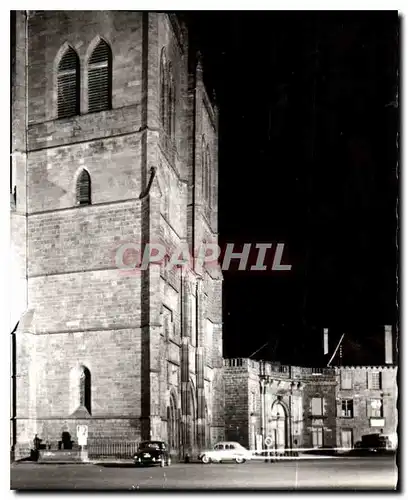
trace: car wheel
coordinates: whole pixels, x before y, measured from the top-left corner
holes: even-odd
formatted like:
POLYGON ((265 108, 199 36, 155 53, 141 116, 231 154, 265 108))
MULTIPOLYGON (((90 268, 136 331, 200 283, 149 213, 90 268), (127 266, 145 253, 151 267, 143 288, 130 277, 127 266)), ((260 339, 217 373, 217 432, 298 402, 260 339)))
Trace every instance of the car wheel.
POLYGON ((211 462, 211 460, 209 456, 205 455, 203 455, 201 459, 202 463, 207 464, 211 462))
POLYGON ((241 464, 245 462, 246 460, 245 458, 241 457, 237 457, 236 456, 235 461, 237 464, 241 464))

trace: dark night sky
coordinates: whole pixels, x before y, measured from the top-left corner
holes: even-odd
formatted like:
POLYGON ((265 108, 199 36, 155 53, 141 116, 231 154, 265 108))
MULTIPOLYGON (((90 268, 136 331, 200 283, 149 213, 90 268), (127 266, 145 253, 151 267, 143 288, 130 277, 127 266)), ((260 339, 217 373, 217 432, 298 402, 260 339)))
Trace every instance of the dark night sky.
POLYGON ((359 360, 349 357, 350 362, 383 362, 383 324, 397 325, 397 287, 396 206, 398 190, 397 161, 398 110, 395 103, 398 89, 399 41, 399 20, 396 12, 319 12, 203 12, 188 14, 193 19, 190 31, 200 44, 208 86, 215 88, 220 113, 219 160, 219 237, 221 243, 285 242, 285 260, 293 266, 290 272, 276 273, 224 272, 223 304, 224 352, 225 357, 248 356, 269 340, 269 345, 253 357, 308 364, 320 362, 322 327, 329 327, 332 345, 344 331, 349 341, 361 346, 359 360))

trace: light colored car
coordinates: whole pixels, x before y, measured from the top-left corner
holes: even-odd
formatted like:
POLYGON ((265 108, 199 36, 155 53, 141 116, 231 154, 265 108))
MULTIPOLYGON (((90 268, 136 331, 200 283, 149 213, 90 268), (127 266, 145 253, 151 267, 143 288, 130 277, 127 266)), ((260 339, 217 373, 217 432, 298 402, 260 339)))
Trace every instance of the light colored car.
POLYGON ((234 461, 239 464, 249 461, 252 457, 252 453, 244 447, 237 442, 227 441, 229 442, 220 442, 216 444, 212 450, 208 450, 201 453, 199 459, 205 464, 212 462, 219 463, 225 461, 234 461))

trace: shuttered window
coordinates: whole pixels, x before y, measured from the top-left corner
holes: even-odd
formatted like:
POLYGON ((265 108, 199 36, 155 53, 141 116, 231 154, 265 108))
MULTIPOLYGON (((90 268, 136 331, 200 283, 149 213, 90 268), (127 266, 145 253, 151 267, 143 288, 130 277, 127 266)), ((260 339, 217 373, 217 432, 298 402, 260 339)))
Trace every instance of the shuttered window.
POLYGON ((61 58, 58 68, 58 77, 57 81, 58 91, 57 112, 58 118, 65 118, 78 115, 80 110, 79 105, 80 100, 79 91, 80 86, 79 73, 79 59, 77 54, 70 46, 61 58))
POLYGON ((93 52, 89 60, 88 73, 88 112, 95 112, 111 109, 111 94, 112 68, 111 60, 112 60, 110 47, 108 45, 105 41, 101 40, 93 52))
POLYGON ((86 205, 91 204, 91 181, 89 173, 84 169, 79 176, 77 181, 76 192, 77 204, 82 205, 86 205))
POLYGON ((319 397, 313 397, 311 402, 311 406, 312 416, 322 416, 323 414, 323 398, 319 397))
POLYGON ((368 372, 367 375, 367 384, 369 389, 378 390, 382 389, 381 388, 381 374, 380 372, 376 372, 372 371, 374 372, 368 372))
POLYGON ((345 370, 341 371, 341 389, 352 389, 352 372, 348 370, 345 370))

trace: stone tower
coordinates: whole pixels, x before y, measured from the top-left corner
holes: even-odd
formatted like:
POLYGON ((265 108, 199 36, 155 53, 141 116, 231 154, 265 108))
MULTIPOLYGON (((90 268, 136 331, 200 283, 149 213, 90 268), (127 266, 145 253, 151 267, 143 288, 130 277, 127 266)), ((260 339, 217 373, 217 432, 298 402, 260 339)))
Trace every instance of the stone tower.
POLYGON ((16 458, 25 454, 35 434, 52 444, 60 440, 62 432, 69 432, 75 442, 77 424, 88 424, 89 439, 137 440, 150 438, 167 440, 174 454, 194 453, 224 436, 221 307, 222 279, 218 266, 167 269, 162 263, 134 272, 117 267, 118 248, 161 242, 169 251, 185 243, 192 251, 204 241, 217 243, 217 110, 206 93, 199 56, 189 47, 187 27, 175 14, 124 11, 17 11, 12 14, 12 96, 13 128, 11 180, 12 299, 13 307, 11 325, 13 352, 12 444, 16 458))

